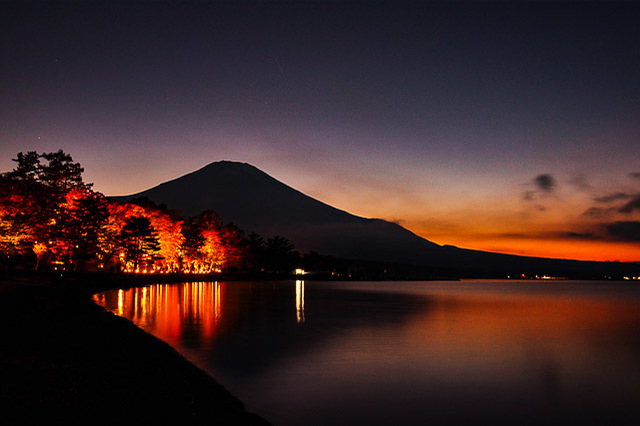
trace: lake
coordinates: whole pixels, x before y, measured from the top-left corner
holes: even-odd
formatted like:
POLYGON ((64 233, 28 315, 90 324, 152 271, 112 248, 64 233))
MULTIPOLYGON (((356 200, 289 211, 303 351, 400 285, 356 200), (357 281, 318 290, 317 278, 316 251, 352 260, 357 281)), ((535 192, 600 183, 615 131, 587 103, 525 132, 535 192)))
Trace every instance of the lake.
POLYGON ((640 421, 640 284, 627 282, 516 281, 404 282, 340 282, 286 281, 278 282, 205 282, 155 285, 94 295, 96 302, 165 341, 213 377, 244 402, 247 408, 279 426, 305 425, 548 424, 626 424, 640 421))

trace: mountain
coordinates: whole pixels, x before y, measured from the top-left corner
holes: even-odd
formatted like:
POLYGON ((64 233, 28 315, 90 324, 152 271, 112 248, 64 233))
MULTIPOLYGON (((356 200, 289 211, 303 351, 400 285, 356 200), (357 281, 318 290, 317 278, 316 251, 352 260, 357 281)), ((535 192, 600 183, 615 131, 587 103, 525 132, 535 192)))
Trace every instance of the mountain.
POLYGON ((407 261, 400 253, 437 249, 439 246, 420 237, 400 226, 380 219, 368 219, 356 216, 316 200, 284 184, 249 164, 226 161, 220 161, 208 165, 199 170, 133 195, 115 198, 124 201, 139 197, 146 197, 159 204, 166 204, 169 208, 178 210, 183 216, 194 216, 207 209, 215 210, 225 222, 233 222, 248 233, 255 232, 266 237, 278 235, 286 237, 294 243, 301 252, 312 250, 341 257, 396 261, 407 261))
POLYGON ((212 163, 196 171, 141 192, 127 196, 114 198, 121 201, 126 201, 140 197, 146 197, 158 204, 166 204, 169 208, 177 210, 184 216, 194 216, 207 209, 216 211, 225 222, 233 222, 248 233, 255 232, 265 237, 278 235, 288 238, 301 253, 313 250, 323 254, 350 259, 390 262, 416 265, 438 271, 501 271, 507 273, 532 273, 561 274, 575 271, 601 273, 608 269, 621 274, 631 267, 631 272, 638 272, 638 265, 626 264, 533 258, 468 250, 450 246, 441 246, 427 240, 396 224, 379 219, 370 219, 359 217, 316 200, 288 186, 249 164, 226 161, 212 163))

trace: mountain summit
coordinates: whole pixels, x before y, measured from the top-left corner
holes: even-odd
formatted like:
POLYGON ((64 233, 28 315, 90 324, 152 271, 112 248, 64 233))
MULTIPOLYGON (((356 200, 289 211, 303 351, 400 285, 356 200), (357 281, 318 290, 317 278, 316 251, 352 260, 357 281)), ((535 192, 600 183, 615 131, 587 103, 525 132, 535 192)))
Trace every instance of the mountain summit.
POLYGON ((266 238, 277 235, 288 238, 302 252, 313 250, 321 254, 350 259, 401 263, 415 265, 446 273, 451 272, 479 276, 528 273, 550 274, 594 277, 609 273, 631 275, 640 273, 638 265, 603 262, 588 262, 526 257, 477 251, 437 245, 396 224, 382 220, 359 217, 316 200, 288 186, 249 164, 229 161, 221 161, 212 163, 196 171, 136 194, 114 198, 121 201, 144 197, 178 211, 184 216, 195 216, 205 210, 215 210, 225 222, 233 222, 248 233, 255 232, 266 238))

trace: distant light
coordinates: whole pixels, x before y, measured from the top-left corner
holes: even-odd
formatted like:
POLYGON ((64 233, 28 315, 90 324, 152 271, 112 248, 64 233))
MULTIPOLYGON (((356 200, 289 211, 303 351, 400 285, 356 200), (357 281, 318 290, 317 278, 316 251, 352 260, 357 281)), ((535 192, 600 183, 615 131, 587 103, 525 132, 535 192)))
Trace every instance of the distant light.
POLYGON ((303 269, 298 269, 300 268, 296 269, 295 270, 295 275, 305 275, 306 273, 307 272, 303 269))

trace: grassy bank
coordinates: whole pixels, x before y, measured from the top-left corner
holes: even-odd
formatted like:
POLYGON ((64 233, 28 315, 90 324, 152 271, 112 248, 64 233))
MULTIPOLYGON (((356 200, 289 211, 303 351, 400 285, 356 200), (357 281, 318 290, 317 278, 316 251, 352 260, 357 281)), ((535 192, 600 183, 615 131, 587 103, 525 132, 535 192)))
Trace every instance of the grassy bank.
POLYGON ((90 300, 92 292, 114 287, 135 285, 136 281, 120 281, 116 278, 86 276, 73 279, 53 280, 49 277, 26 276, 0 281, 0 321, 3 341, 0 356, 1 388, 0 395, 4 418, 18 417, 20 425, 35 420, 49 422, 67 422, 71 421, 158 424, 268 425, 261 417, 246 412, 241 402, 229 393, 212 378, 189 362, 167 344, 142 331, 126 320, 105 311, 90 300))

